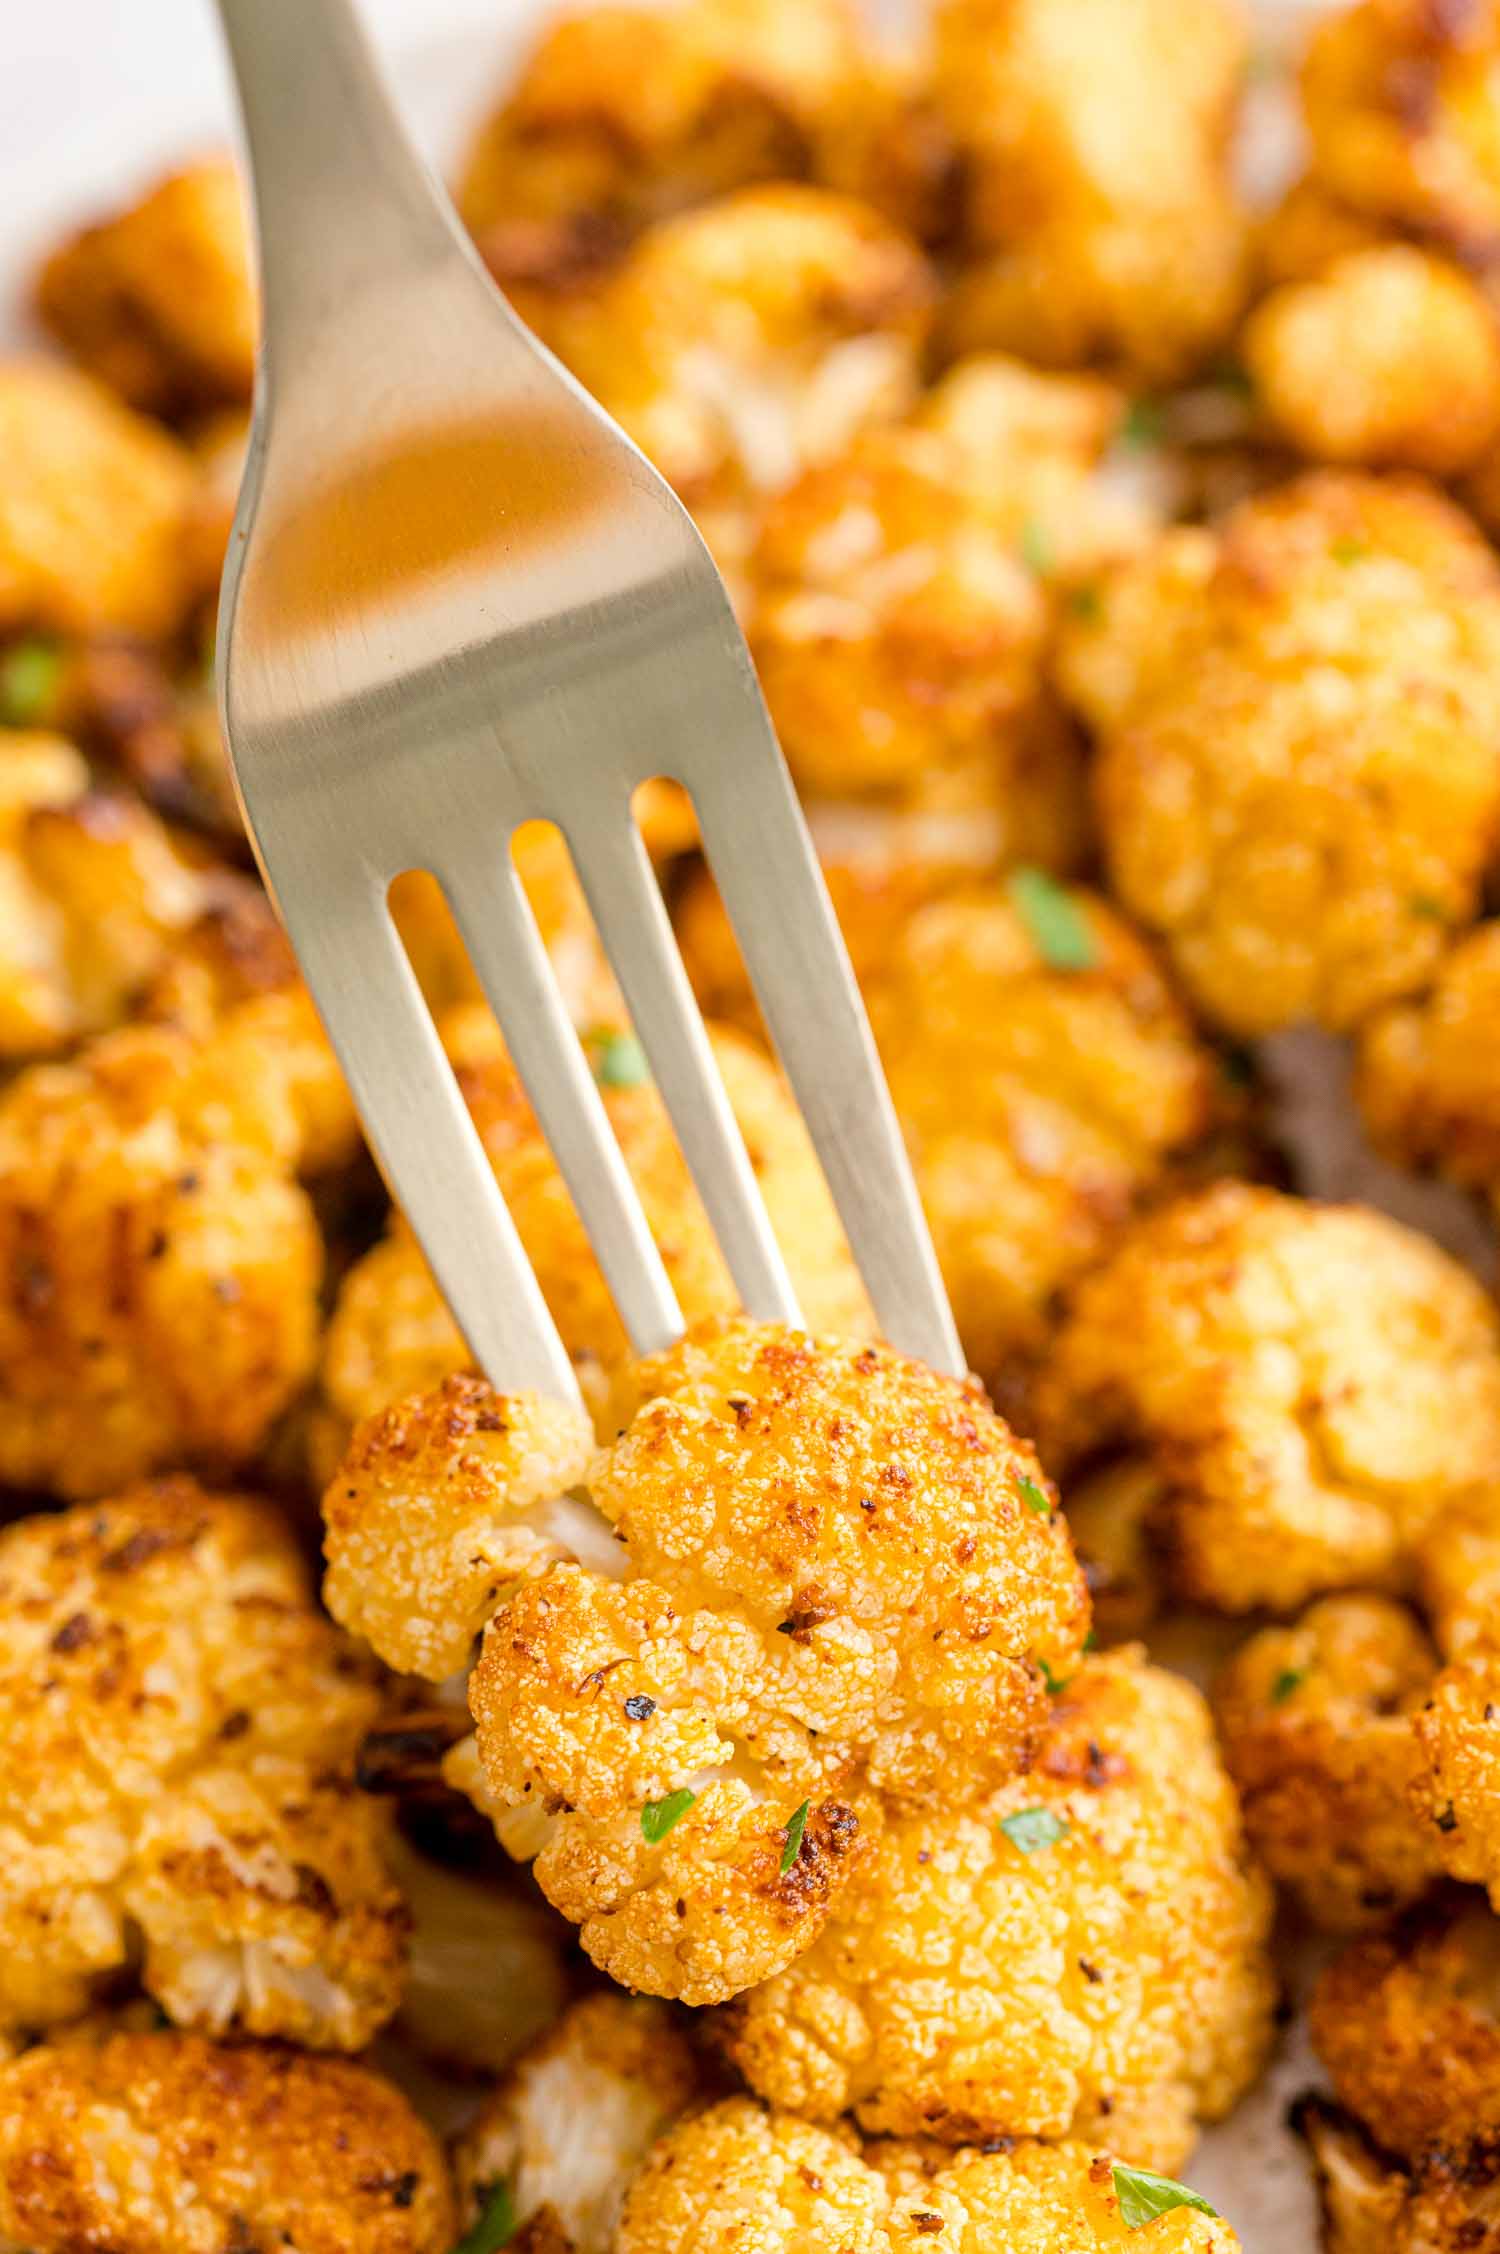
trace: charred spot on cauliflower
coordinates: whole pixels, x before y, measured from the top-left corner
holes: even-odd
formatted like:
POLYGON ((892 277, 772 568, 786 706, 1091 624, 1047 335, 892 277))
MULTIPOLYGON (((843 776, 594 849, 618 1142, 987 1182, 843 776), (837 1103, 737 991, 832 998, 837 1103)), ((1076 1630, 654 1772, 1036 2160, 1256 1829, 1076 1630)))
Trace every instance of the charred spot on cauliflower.
POLYGON ((446 2254, 453 2232, 453 2204, 441 2147, 394 2085, 361 2065, 270 2046, 225 2046, 186 2034, 118 2034, 97 2044, 38 2047, 0 2068, 0 2243, 36 2254, 71 2254, 82 2245, 109 2247, 113 2254, 201 2254, 205 2247, 289 2247, 301 2254, 446 2254))
POLYGON ((1400 1587, 1411 1575, 1414 1548, 1445 1507, 1491 1475, 1500 1439, 1500 1333, 1492 1304, 1471 1276, 1428 1240, 1369 1209, 1319 1205, 1241 1183, 1225 1183, 1185 1198, 1137 1224, 1113 1258, 1081 1283, 1035 1391, 1044 1458, 1058 1471, 1100 1455, 1147 1463, 1163 1482, 1156 1523, 1178 1589, 1226 1611, 1295 1608, 1317 1594, 1352 1585, 1400 1587))
POLYGON ((1357 1928, 1417 1901, 1444 1872, 1435 1841, 1417 1819, 1411 1797, 1423 1765, 1412 1725, 1437 1673, 1438 1656, 1408 1610, 1381 1597, 1342 1596, 1321 1600, 1292 1625, 1268 1627, 1249 1638, 1220 1674, 1214 1701, 1227 1767, 1240 1793, 1248 1835, 1269 1872, 1319 1925, 1337 1930, 1357 1928))
POLYGON ((1264 1950, 1269 1894, 1244 1851, 1235 1794, 1219 1763, 1206 1706, 1193 1688, 1126 1651, 1085 1660, 1055 1702, 1051 1728, 1029 1772, 997 1792, 888 1820, 869 1869, 796 1964, 730 2004, 719 2017, 729 2055, 762 2097, 826 2121, 849 2109, 869 2131, 968 2139, 1107 2135, 1122 2157, 1149 2168, 1174 2168, 1189 2150, 1198 2120, 1224 2114, 1260 2069, 1269 2038, 1272 1985, 1264 1950))
POLYGON ((1060 662, 1064 685, 1099 737, 1096 804, 1111 875, 1123 905, 1162 937, 1189 991, 1209 1017, 1233 1033, 1256 1036, 1308 1018, 1342 1031, 1431 975, 1450 932, 1471 920, 1500 812, 1500 710, 1495 687, 1500 636, 1500 574, 1489 548, 1454 506, 1414 480, 1314 472, 1237 506, 1215 530, 1179 529, 1104 585, 1095 611, 1066 621, 1060 662))
POLYGON ((406 1919, 383 1866, 381 1812, 352 1788, 353 1757, 379 1706, 375 1674, 314 1610, 291 1533, 268 1507, 174 1479, 0 1529, 0 1692, 7 1757, 0 1783, 0 2023, 12 2030, 49 2028, 87 2008, 99 1982, 139 1956, 141 1982, 179 2025, 292 2037, 319 2047, 359 2049, 397 2006, 406 1919))

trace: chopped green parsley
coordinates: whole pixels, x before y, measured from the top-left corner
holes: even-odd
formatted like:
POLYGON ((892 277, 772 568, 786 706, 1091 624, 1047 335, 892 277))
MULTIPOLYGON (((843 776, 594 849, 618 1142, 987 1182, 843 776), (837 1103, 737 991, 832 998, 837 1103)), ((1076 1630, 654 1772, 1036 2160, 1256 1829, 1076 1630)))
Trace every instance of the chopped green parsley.
POLYGON ((658 1800, 647 1802, 642 1808, 640 1821, 643 1838, 650 1844, 656 1844, 666 1837, 695 1801, 696 1795, 691 1789, 682 1788, 658 1800))

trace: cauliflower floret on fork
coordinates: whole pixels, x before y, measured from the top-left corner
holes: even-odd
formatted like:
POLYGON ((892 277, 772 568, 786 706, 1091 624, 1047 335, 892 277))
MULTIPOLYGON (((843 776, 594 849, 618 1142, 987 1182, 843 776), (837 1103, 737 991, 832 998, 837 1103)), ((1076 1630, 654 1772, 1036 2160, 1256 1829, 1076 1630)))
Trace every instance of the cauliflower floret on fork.
POLYGON ((402 1976, 406 1914, 383 1866, 383 1813, 353 1787, 354 1754, 379 1710, 378 1673, 315 1612, 292 1535, 269 1507, 174 1479, 0 1529, 0 1699, 6 1755, 0 1782, 0 2023, 11 2032, 48 2028, 75 2016, 138 1955, 142 1984, 176 2022, 208 2031, 285 2035, 318 2047, 360 2049, 397 2006, 402 1976))
POLYGON ((450 1669, 484 1611, 490 1615, 469 1690, 477 1735, 448 1756, 449 1775, 484 1805, 511 1851, 534 1857, 542 1890, 576 1923, 594 1960, 629 1985, 696 2003, 720 1999, 788 1962, 817 1932, 879 1818, 880 1797, 922 1805, 967 1777, 1004 1778, 1025 1762, 1046 1719, 1046 1683, 1069 1672, 1087 1629, 1086 1598, 1063 1524, 1031 1451, 992 1414, 976 1386, 939 1377, 885 1349, 816 1341, 776 1326, 732 1318, 701 1325, 634 1373, 641 1406, 619 1439, 587 1465, 584 1421, 538 1403, 510 1404, 476 1384, 402 1407, 360 1433, 328 1500, 329 1599, 339 1617, 401 1663, 450 1669), (544 1487, 583 1474, 593 1513, 544 1487), (398 1517, 421 1538, 388 1544, 398 1517))
POLYGON ((113 2254, 207 2254, 208 2249, 294 2249, 296 2254, 446 2254, 453 2236, 453 2201, 441 2147, 395 2086, 364 2066, 268 2045, 228 2046, 176 2033, 125 2033, 90 2042, 38 2046, 0 2069, 0 2246, 9 2254, 77 2254, 80 2247, 111 2248, 113 2254))

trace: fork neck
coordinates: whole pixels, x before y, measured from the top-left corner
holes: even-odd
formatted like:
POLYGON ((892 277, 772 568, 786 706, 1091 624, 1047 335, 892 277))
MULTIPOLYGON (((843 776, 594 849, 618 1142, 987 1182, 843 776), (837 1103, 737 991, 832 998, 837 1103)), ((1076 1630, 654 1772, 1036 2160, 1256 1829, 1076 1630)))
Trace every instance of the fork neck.
POLYGON ((260 247, 265 369, 268 380, 296 353, 308 353, 356 317, 362 301, 382 292, 382 285, 453 253, 457 224, 396 109, 350 0, 217 0, 239 94, 251 167, 260 247))

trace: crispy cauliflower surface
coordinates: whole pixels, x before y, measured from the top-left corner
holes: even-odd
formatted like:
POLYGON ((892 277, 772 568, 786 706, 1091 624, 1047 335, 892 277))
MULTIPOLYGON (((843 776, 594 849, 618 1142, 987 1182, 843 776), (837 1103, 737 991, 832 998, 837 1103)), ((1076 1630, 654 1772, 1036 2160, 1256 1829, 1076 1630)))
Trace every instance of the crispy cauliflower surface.
POLYGON ((1240 504, 1213 530, 1175 529, 1154 553, 1106 582, 1095 607, 1066 621, 1060 662, 1064 685, 1099 737, 1096 804, 1112 879, 1123 905, 1163 939, 1189 991, 1208 1016, 1235 1034, 1258 1035, 1309 1018, 1341 1031, 1431 976, 1450 932, 1472 919, 1500 808, 1500 711, 1494 694, 1500 631, 1500 576, 1490 550, 1452 504, 1413 480, 1315 472, 1240 504))
POLYGON ((118 2034, 95 2044, 39 2047, 0 2067, 0 2245, 9 2254, 76 2254, 84 2246, 122 2254, 271 2254, 445 2254, 452 2237, 453 2205, 441 2148, 395 2087, 361 2065, 268 2046, 228 2047, 187 2034, 118 2034))
POLYGON ((1268 1870, 1318 1925, 1336 1930, 1358 1928, 1420 1898, 1445 1870, 1433 1833, 1418 1821, 1412 1797, 1424 1770, 1413 1722, 1437 1674, 1438 1656, 1408 1610, 1383 1598, 1351 1595, 1323 1599, 1291 1625, 1269 1627, 1251 1636, 1220 1673, 1214 1700, 1226 1765, 1240 1793, 1248 1836, 1268 1870))
POLYGON ((582 1998, 520 2058, 460 2137, 453 2156, 460 2209, 480 2216, 498 2184, 506 2186, 515 2225, 542 2233, 549 2226, 570 2254, 615 2254, 615 2233, 627 2186, 659 2136, 709 2085, 677 2014, 657 2000, 609 1992, 582 1998))
POLYGON ((1197 2120, 1225 2113, 1259 2070, 1268 2044, 1272 1985, 1264 1951, 1269 1894, 1244 1852, 1236 1797, 1219 1763, 1206 1707, 1196 1690, 1125 1651, 1085 1660, 1055 1703, 1052 1726, 1029 1773, 993 1794, 888 1821, 871 1863, 811 1948, 785 1972, 739 1998, 721 2014, 723 2042, 750 2084, 772 2103, 827 2121, 850 2109, 867 2130, 966 2139, 1108 2135, 1119 2154, 1150 2168, 1175 2168, 1191 2148, 1197 2120))
POLYGON ((557 343, 576 373, 646 452, 698 516, 720 560, 731 566, 742 549, 749 502, 789 484, 801 469, 835 455, 865 426, 897 418, 913 402, 934 293, 931 269, 910 239, 861 202, 816 188, 782 184, 745 190, 648 228, 605 285, 578 305, 557 343))
POLYGON ((660 2140, 627 2195, 616 2254, 728 2254, 751 2246, 760 2254, 904 2254, 936 2244, 957 2254, 1094 2254, 1097 2249, 1130 2246, 1145 2254, 1234 2254, 1240 2241, 1218 2216, 1182 2204, 1141 2226, 1124 2219, 1112 2158, 1080 2144, 953 2152, 896 2143, 864 2148, 812 2125, 733 2098, 683 2122, 660 2140))
POLYGON ((256 317, 249 237, 238 174, 227 160, 205 161, 165 177, 125 210, 88 226, 51 253, 38 278, 37 299, 42 318, 77 361, 133 407, 168 418, 249 402, 253 378, 256 317))
POLYGON ((0 1775, 0 2023, 11 2030, 47 2028, 86 2009, 99 1981, 139 1955, 141 1981, 179 2025, 293 2037, 319 2047, 360 2048, 394 2009, 400 1995, 405 1915, 382 1865, 380 1812, 352 1789, 352 1758, 379 1705, 373 1672, 313 1609, 299 1555, 281 1520, 266 1506, 173 1479, 0 1529, 0 1706, 7 1757, 0 1775))
POLYGON ((1044 1458, 1058 1469, 1110 1452, 1155 1468, 1164 1485, 1157 1523, 1178 1589, 1224 1610, 1293 1609, 1311 1597, 1347 1585, 1398 1587, 1410 1577, 1414 1547, 1445 1506, 1491 1476, 1500 1438, 1500 1336, 1492 1303, 1469 1274, 1428 1240, 1369 1209, 1319 1205, 1241 1183, 1221 1183, 1139 1222, 1111 1261, 1081 1283, 1036 1391, 1044 1458))
POLYGON ((227 1053, 167 1025, 108 1033, 67 1064, 34 1066, 11 1083, 0 1099, 0 1476, 13 1486, 95 1494, 143 1473, 186 1463, 215 1471, 246 1463, 315 1364, 323 1251, 316 1219, 294 1172, 303 1139, 282 1056, 259 1042, 235 1042, 227 1053))
MULTIPOLYGON (((453 1780, 480 1797, 512 1851, 536 1856, 537 1878, 604 1968, 636 1988, 714 2002, 787 1963, 816 1933, 879 1814, 875 1793, 922 1804, 970 1777, 1003 1778, 1026 1759, 1046 1714, 1045 1677, 1066 1674, 1086 1632, 1086 1599, 1062 1523, 1032 1455, 989 1410, 976 1386, 941 1378, 881 1348, 831 1344, 741 1319, 706 1325, 636 1370, 642 1408, 587 1472, 592 1507, 534 1504, 560 1428, 555 1414, 452 1388, 364 1430, 330 1496, 333 1607, 406 1665, 419 1649, 447 1667, 472 1633, 476 1604, 492 1612, 470 1688, 478 1745, 449 1758, 453 1780), (392 1551, 385 1536, 393 1498, 415 1465, 454 1494, 406 1508, 408 1527, 432 1530, 433 1567, 408 1536, 392 1551), (438 1625, 402 1621, 425 1603, 454 1606, 438 1625)), ((582 1425, 562 1433, 565 1472, 579 1460, 582 1425)))
POLYGON ((1229 331, 1242 293, 1246 233, 1228 178, 1228 143, 1245 47, 1245 19, 1231 0, 1209 0, 1186 13, 1170 0, 944 0, 936 13, 936 99, 960 157, 965 242, 972 255, 945 315, 945 335, 956 350, 991 345, 1051 366, 1105 361, 1154 381, 1190 370, 1229 331))
POLYGON ((190 457, 165 431, 129 410, 82 373, 44 361, 12 359, 0 368, 0 634, 30 630, 65 633, 117 631, 155 638, 178 625, 184 604, 179 542, 194 483, 190 457))
POLYGON ((1430 2150, 1444 2150, 1456 2159, 1500 2133, 1500 1924, 1476 1897, 1454 1894, 1410 1915, 1389 1930, 1353 1943, 1320 1978, 1310 2006, 1310 2032, 1340 2100, 1387 2152, 1414 2161, 1430 2150))
MULTIPOLYGON (((629 1344, 563 1182, 510 1060, 498 1045, 489 1015, 466 1014, 447 1028, 449 1052, 510 1210, 604 1438, 614 1436, 629 1408, 618 1398, 629 1364, 629 1344)), ((327 1417, 321 1460, 329 1477, 353 1423, 467 1365, 468 1353, 406 1226, 398 1220, 386 1238, 356 1265, 342 1285, 324 1342, 321 1378, 327 1417)), ((853 1338, 868 1335, 873 1326, 865 1295, 809 1138, 782 1080, 755 1043, 726 1028, 712 1032, 715 1057, 802 1307, 813 1327, 853 1338)), ((589 1041, 603 1098, 684 1315, 689 1320, 733 1309, 737 1297, 657 1091, 643 1076, 613 1074, 611 1034, 601 1029, 589 1041)))
POLYGON ((1459 2158, 1441 2150, 1425 2154, 1410 2170, 1377 2151, 1349 2115, 1319 2099, 1300 2101, 1293 2122, 1306 2141, 1317 2178, 1325 2254, 1495 2254, 1500 2244, 1500 2148, 1483 2141, 1459 2158))
POLYGON ((1500 923, 1487 922, 1465 937, 1440 961, 1428 991, 1376 1014, 1362 1031, 1355 1094, 1373 1141, 1390 1157, 1409 1166, 1436 1166, 1456 1181, 1494 1193, 1500 1181, 1500 923))
POLYGON ((1449 477, 1475 465, 1500 434, 1500 333, 1493 313, 1477 285, 1451 264, 1407 245, 1395 244, 1350 253, 1320 277, 1275 292, 1256 310, 1244 333, 1242 352, 1259 404, 1279 436, 1309 458, 1328 462, 1388 465, 1449 477))
POLYGON ((1013 1363, 1036 1358, 1051 1333, 1055 1295, 1104 1255, 1142 1199, 1164 1181, 1173 1155, 1205 1135, 1215 1115, 1219 1076, 1148 950, 1102 897, 1080 887, 1059 888, 1025 868, 1006 882, 972 883, 922 905, 886 938, 886 953, 868 988, 871 1018, 967 1353, 992 1388, 1004 1388, 1013 1363))

